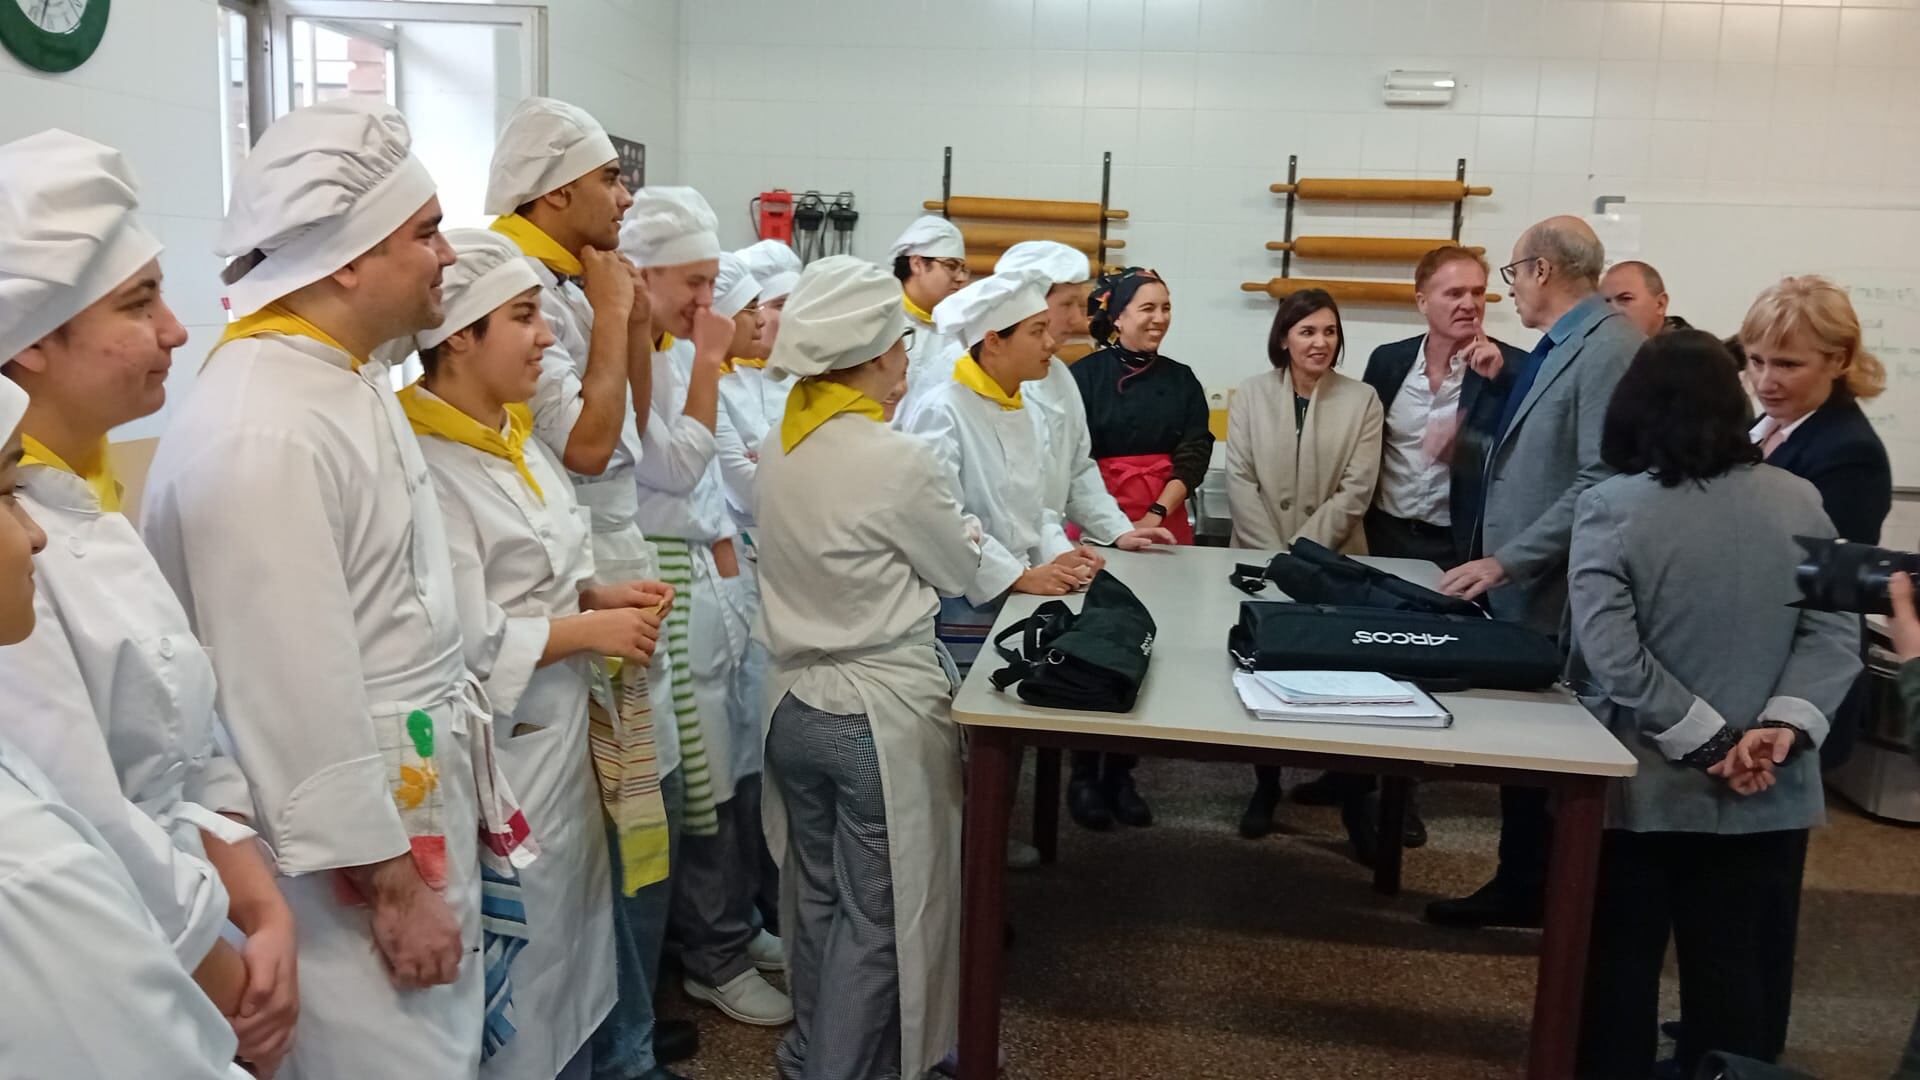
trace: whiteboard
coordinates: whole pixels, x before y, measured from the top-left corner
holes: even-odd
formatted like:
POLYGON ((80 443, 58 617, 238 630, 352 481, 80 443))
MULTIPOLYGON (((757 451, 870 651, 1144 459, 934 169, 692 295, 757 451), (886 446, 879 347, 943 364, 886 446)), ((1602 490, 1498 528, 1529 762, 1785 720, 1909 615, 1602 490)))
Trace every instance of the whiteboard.
POLYGON ((1920 489, 1920 206, 1823 206, 1632 201, 1610 207, 1608 216, 1589 219, 1607 244, 1609 262, 1637 258, 1654 265, 1664 277, 1671 298, 1669 312, 1722 337, 1734 334, 1751 302, 1764 287, 1789 274, 1819 273, 1847 288, 1862 322, 1867 348, 1881 360, 1889 375, 1887 392, 1862 406, 1888 447, 1896 488, 1920 489))

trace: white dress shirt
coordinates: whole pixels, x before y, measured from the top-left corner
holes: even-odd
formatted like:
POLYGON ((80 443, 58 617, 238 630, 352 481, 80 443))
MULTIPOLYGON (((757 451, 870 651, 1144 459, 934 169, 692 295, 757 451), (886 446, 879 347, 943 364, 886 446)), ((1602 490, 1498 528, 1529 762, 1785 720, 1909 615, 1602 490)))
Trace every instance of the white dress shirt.
POLYGON ((1461 355, 1450 358, 1448 370, 1436 392, 1429 383, 1426 367, 1427 338, 1423 335, 1409 370, 1386 412, 1381 466, 1376 506, 1394 517, 1441 526, 1450 526, 1451 461, 1434 458, 1426 441, 1430 425, 1437 423, 1455 425, 1467 366, 1461 355))

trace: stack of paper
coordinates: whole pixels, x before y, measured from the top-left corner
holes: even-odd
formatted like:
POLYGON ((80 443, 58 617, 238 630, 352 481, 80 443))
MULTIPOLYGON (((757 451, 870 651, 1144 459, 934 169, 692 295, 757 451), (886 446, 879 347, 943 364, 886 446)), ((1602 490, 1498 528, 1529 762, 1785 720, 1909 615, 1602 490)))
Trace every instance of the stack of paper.
POLYGON ((1242 672, 1234 672, 1234 684, 1248 710, 1258 719, 1267 720, 1430 728, 1446 728, 1453 722, 1450 713, 1417 687, 1376 673, 1321 672, 1242 672), (1289 700, 1316 695, 1322 700, 1289 700), (1341 680, 1322 679, 1318 676, 1341 676, 1341 680))

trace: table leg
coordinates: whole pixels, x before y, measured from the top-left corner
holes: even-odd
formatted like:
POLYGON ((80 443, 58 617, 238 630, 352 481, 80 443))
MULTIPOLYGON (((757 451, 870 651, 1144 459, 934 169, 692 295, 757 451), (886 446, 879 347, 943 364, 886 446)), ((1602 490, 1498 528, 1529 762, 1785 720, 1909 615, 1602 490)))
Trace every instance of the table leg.
POLYGON ((1040 854, 1043 863, 1052 864, 1056 861, 1057 851, 1062 753, 1059 748, 1047 747, 1036 750, 1036 761, 1033 820, 1033 841, 1040 854))
POLYGON ((1015 747, 1012 731, 979 726, 969 731, 969 755, 963 848, 959 1054, 959 1080, 992 1080, 996 1078, 1001 989, 1004 969, 1005 859, 1010 814, 1011 770, 1015 747))
POLYGON ((1406 777, 1383 776, 1380 787, 1374 889, 1381 894, 1395 896, 1400 892, 1406 813, 1412 781, 1406 777))
POLYGON ((1543 934, 1527 1073, 1530 1080, 1555 1080, 1573 1075, 1602 834, 1606 780, 1595 777, 1562 778, 1553 823, 1543 934))

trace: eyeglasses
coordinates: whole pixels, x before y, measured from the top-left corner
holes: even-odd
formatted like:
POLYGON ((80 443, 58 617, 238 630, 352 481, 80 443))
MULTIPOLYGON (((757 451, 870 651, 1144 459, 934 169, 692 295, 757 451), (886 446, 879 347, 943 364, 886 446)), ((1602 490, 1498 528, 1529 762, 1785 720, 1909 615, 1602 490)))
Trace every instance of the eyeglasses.
POLYGON ((1504 283, 1510 287, 1514 284, 1518 273, 1518 269, 1526 264, 1542 258, 1538 256, 1527 256, 1500 268, 1499 273, 1504 283))
POLYGON ((916 329, 912 327, 908 327, 903 334, 900 340, 900 343, 903 349, 910 352, 913 348, 917 337, 916 329))
POLYGON ((967 267, 964 259, 954 258, 929 258, 928 261, 944 269, 952 275, 963 276, 967 275, 967 267))

